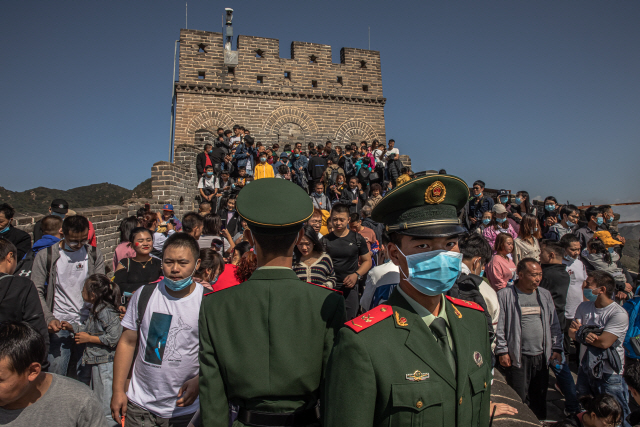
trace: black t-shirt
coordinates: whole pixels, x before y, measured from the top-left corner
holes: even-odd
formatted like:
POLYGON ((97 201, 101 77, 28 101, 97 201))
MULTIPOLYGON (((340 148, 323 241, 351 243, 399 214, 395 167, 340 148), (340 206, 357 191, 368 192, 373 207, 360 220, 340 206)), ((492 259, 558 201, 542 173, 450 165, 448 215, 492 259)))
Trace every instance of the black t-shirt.
POLYGON ((128 258, 120 261, 120 264, 126 268, 118 270, 114 273, 114 281, 120 288, 121 293, 128 292, 132 293, 142 286, 155 281, 162 275, 161 262, 158 258, 152 258, 148 261, 144 263, 138 262, 128 258))
POLYGON ((209 156, 211 160, 214 165, 218 165, 222 163, 226 154, 224 150, 222 148, 218 147, 214 147, 209 155, 209 156))
POLYGON ((356 272, 358 266, 359 256, 366 255, 368 251, 367 243, 363 236, 350 230, 348 234, 342 238, 337 237, 333 232, 323 237, 322 243, 326 251, 331 257, 333 263, 337 284, 341 286, 345 277, 356 272))

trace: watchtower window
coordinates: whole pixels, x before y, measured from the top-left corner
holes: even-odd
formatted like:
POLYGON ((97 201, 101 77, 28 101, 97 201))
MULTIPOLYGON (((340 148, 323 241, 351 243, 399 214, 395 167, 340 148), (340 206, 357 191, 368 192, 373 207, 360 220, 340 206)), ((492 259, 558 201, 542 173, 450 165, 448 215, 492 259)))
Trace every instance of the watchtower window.
POLYGON ((235 75, 235 68, 233 67, 228 67, 227 71, 228 75, 233 76, 235 75))
POLYGON ((343 83, 343 79, 342 76, 337 76, 337 84, 341 85, 342 87, 343 83))
POLYGON ((198 45, 198 53, 206 53, 206 52, 205 48, 208 47, 204 44, 202 43, 198 45))
POLYGON ((264 82, 264 76, 262 76, 258 75, 257 78, 257 84, 263 84, 264 82))
POLYGON ((285 71, 284 74, 284 78, 290 80, 291 80, 291 72, 287 71, 285 71))
POLYGON ((368 85, 363 85, 362 88, 364 92, 368 92, 368 85))
POLYGON ((264 50, 258 49, 255 51, 256 55, 255 57, 258 58, 264 58, 264 53, 266 52, 262 51, 264 50))
POLYGON ((312 80, 311 85, 312 83, 312 87, 317 88, 318 86, 317 80, 312 80))
POLYGON ((205 71, 198 71, 198 79, 203 80, 205 79, 205 71))
POLYGON ((315 55, 311 55, 309 58, 309 64, 316 64, 317 62, 317 57, 315 55))
POLYGON ((367 67, 367 62, 365 60, 361 60, 360 63, 360 68, 362 69, 366 69, 367 67))

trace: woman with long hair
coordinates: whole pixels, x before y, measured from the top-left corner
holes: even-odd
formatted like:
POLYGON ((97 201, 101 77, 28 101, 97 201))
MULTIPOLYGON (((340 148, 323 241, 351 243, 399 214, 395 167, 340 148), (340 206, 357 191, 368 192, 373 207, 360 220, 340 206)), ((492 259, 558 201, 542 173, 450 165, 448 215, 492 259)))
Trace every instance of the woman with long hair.
POLYGON ((198 243, 201 249, 207 248, 211 248, 217 251, 223 257, 231 254, 235 244, 234 240, 227 229, 222 227, 222 222, 220 216, 216 214, 208 214, 204 216, 203 232, 198 241, 198 243))
POLYGON ((214 290, 213 287, 216 283, 220 274, 224 271, 225 266, 222 256, 214 250, 210 248, 205 248, 200 250, 200 265, 196 272, 194 273, 193 278, 204 287, 210 290, 214 290))
POLYGON ((526 191, 517 191, 514 203, 510 205, 510 216, 517 224, 521 223, 522 218, 525 214, 529 214, 536 215, 537 210, 531 203, 529 193, 526 191))
POLYGON ((240 284, 244 282, 250 278, 253 273, 257 268, 257 257, 252 249, 251 251, 245 253, 242 257, 238 263, 236 271, 235 276, 239 283, 240 284))
POLYGON ((491 285, 496 292, 514 281, 516 273, 516 266, 510 256, 511 252, 513 252, 514 240, 510 234, 502 233, 497 236, 495 243, 495 247, 496 253, 487 265, 485 269, 488 279, 491 285))
POLYGON ((230 263, 224 265, 224 270, 220 273, 216 282, 212 287, 214 291, 223 289, 237 285, 241 283, 236 277, 236 272, 241 260, 246 253, 252 250, 249 242, 244 241, 237 244, 234 248, 230 263))
POLYGON ((294 248, 294 257, 293 270, 302 281, 329 288, 334 288, 336 283, 335 274, 331 257, 324 251, 317 234, 311 226, 307 225, 304 228, 304 235, 294 248))
POLYGON ((129 243, 129 237, 132 230, 138 227, 138 220, 136 216, 131 216, 122 220, 118 229, 120 233, 120 242, 115 249, 112 264, 112 271, 115 271, 120 260, 127 258, 133 257, 137 254, 129 243))
POLYGON ((521 221, 518 237, 514 241, 513 261, 517 265, 519 261, 525 258, 533 258, 540 262, 540 248, 538 240, 542 237, 541 231, 536 216, 529 214, 525 214, 521 221))

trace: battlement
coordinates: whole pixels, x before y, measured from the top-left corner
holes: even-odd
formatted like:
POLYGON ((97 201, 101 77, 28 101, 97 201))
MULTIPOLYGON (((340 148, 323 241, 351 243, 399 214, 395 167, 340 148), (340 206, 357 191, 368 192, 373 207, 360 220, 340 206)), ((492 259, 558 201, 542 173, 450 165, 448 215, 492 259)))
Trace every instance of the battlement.
POLYGON ((298 94, 305 96, 334 96, 335 100, 347 102, 352 99, 370 100, 384 104, 381 76, 380 53, 376 51, 352 48, 341 48, 339 64, 332 63, 332 55, 331 46, 313 43, 295 41, 291 43, 290 58, 280 58, 279 39, 240 35, 237 38, 238 66, 226 67, 224 63, 223 38, 222 33, 183 29, 180 33, 180 58, 178 91, 193 85, 209 88, 252 91, 256 95, 277 93, 298 94))

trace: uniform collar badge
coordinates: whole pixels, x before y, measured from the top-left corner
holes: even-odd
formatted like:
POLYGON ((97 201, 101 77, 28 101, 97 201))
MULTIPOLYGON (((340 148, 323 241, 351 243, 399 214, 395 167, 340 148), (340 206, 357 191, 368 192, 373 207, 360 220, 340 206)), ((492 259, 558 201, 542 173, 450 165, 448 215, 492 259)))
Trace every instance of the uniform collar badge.
POLYGON ((398 312, 396 310, 395 314, 396 322, 399 326, 408 326, 407 319, 404 317, 400 317, 398 312))
POLYGON ((406 380, 413 381, 420 381, 425 380, 429 378, 429 373, 423 373, 418 370, 417 369, 414 373, 410 374, 406 374, 406 380))
POLYGON ((458 318, 462 318, 462 315, 455 305, 452 305, 454 312, 458 318))
POLYGON ((477 351, 475 351, 473 355, 474 361, 479 367, 483 365, 483 359, 481 354, 477 351))

